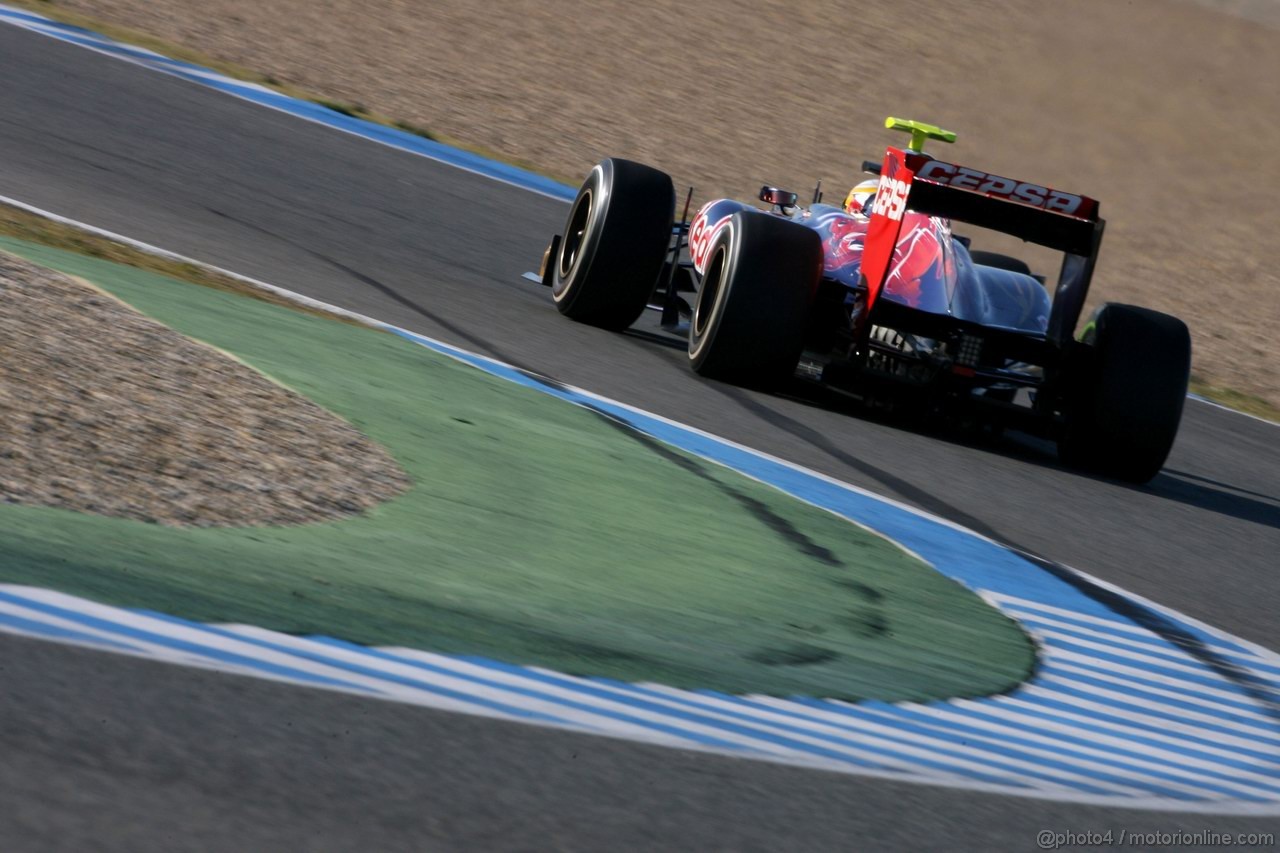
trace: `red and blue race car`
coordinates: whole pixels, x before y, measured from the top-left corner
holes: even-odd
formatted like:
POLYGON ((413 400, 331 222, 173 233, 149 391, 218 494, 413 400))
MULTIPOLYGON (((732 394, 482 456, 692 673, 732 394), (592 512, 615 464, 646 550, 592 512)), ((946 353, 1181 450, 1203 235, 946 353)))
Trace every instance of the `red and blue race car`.
POLYGON ((1187 326, 1177 318, 1145 308, 1108 303, 1077 331, 1105 227, 1094 199, 936 159, 922 150, 926 139, 954 142, 955 134, 927 124, 890 118, 885 126, 912 134, 905 149, 888 147, 882 162, 862 164, 875 178, 854 187, 841 207, 821 203, 820 187, 806 208, 793 193, 765 186, 758 197, 769 209, 728 199, 713 200, 675 222, 675 189, 667 174, 634 162, 609 158, 592 169, 573 203, 563 233, 551 239, 540 276, 562 314, 579 321, 618 331, 635 323, 647 306, 661 310, 663 327, 686 335, 692 369, 709 378, 761 387, 800 376, 864 398, 909 401, 974 413, 990 421, 1056 440, 1060 457, 1068 464, 1143 483, 1160 471, 1176 436, 1189 380, 1191 345, 1187 326), (1000 232, 1058 251, 1063 259, 1052 293, 1022 260, 971 248, 969 239, 952 230, 957 222, 1000 232))

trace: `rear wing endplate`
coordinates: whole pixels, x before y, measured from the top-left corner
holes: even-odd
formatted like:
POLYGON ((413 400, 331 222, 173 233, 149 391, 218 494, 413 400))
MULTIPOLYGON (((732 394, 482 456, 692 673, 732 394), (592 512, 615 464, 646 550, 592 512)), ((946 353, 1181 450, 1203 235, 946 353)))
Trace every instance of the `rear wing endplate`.
POLYGON ((872 307, 887 275, 899 238, 904 213, 908 211, 955 220, 1011 235, 1064 253, 1062 271, 1055 292, 1046 338, 1061 348, 1071 340, 1087 294, 1105 223, 1099 217, 1099 203, 1094 199, 971 169, 916 153, 889 147, 886 152, 864 247, 862 270, 867 286, 868 311, 872 307))

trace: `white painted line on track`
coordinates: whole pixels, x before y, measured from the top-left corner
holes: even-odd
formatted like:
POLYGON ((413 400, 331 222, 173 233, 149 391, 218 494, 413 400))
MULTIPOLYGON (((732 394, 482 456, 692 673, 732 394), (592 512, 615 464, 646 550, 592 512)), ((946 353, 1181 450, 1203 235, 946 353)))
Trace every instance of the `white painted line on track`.
POLYGON ((1265 417, 1240 410, 1209 399, 1194 393, 1189 393, 1188 398, 1193 401, 1199 403, 1227 412, 1238 415, 1273 426, 1280 426, 1280 422, 1275 421, 1265 417))
POLYGON ((244 275, 188 256, 173 252, 133 238, 54 213, 16 199, 0 195, 0 204, 8 205, 52 221, 69 226, 168 260, 188 264, 234 279, 261 291, 275 295, 298 305, 316 310, 372 327, 382 329, 385 324, 372 318, 244 275))

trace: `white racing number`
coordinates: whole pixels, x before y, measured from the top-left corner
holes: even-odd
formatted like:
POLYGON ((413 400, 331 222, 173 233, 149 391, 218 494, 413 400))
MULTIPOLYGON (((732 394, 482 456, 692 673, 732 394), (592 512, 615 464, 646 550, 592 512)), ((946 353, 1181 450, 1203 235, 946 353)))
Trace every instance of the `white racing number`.
POLYGON ((872 215, 882 215, 893 221, 901 220, 904 212, 909 187, 906 182, 882 175, 878 186, 872 208, 872 215))

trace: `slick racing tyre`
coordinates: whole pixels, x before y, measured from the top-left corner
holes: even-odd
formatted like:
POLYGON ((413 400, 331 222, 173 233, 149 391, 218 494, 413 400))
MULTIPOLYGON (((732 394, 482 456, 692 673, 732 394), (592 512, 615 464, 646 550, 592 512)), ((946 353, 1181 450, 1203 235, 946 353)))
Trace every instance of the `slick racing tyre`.
POLYGON ((823 268, 822 240, 814 230, 770 214, 744 210, 735 214, 720 230, 710 248, 693 311, 689 335, 689 357, 694 370, 704 376, 745 385, 768 387, 792 376, 802 350, 808 312, 823 268))
POLYGON ((1192 345, 1186 324, 1174 317, 1140 307, 1108 303, 1095 314, 1083 337, 1084 355, 1068 379, 1069 392, 1063 433, 1059 441, 1059 456, 1065 463, 1135 483, 1146 483, 1159 472, 1169 453, 1177 433, 1188 386, 1192 345))
POLYGON ((551 283, 554 302, 561 313, 577 321, 612 330, 626 329, 641 315, 662 271, 672 234, 675 201, 674 188, 670 176, 644 165, 620 159, 606 159, 594 168, 582 186, 572 206, 557 253, 547 261, 553 265, 551 283))
POLYGON ((1010 256, 998 253, 971 249, 969 253, 973 263, 977 264, 1027 275, 1031 275, 1031 269, 1026 262, 1010 256))

